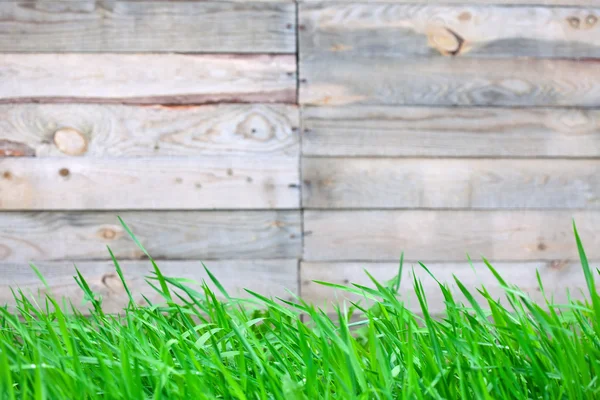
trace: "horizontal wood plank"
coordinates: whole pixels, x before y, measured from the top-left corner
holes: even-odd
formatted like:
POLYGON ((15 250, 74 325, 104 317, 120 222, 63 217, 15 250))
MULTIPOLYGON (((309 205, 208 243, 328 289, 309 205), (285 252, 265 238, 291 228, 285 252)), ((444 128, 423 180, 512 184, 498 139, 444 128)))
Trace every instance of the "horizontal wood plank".
POLYGON ((117 214, 125 221, 149 253, 156 259, 208 260, 221 259, 266 259, 299 258, 301 250, 300 211, 216 211, 212 212, 152 211, 88 212, 0 212, 0 262, 57 261, 104 260, 110 259, 106 246, 110 247, 119 259, 140 259, 146 256, 128 236, 117 219, 117 214))
POLYGON ((561 7, 484 5, 480 6, 432 4, 384 4, 365 2, 351 4, 324 3, 300 6, 301 42, 300 53, 304 59, 323 58, 334 59, 342 55, 346 61, 358 56, 363 59, 375 58, 430 57, 438 56, 510 58, 517 56, 555 58, 596 58, 600 56, 600 38, 598 34, 600 9, 561 7))
POLYGON ((505 59, 451 58, 362 58, 354 57, 350 59, 334 54, 328 57, 300 61, 300 102, 305 105, 376 105, 495 106, 545 106, 600 107, 600 60, 534 59, 523 58, 505 59))
POLYGON ((218 209, 290 209, 299 207, 299 174, 297 157, 231 156, 227 157, 212 156, 196 158, 128 158, 124 159, 88 158, 0 158, 0 210, 75 210, 160 209, 183 210, 218 209))
POLYGON ((295 53, 295 6, 289 3, 257 2, 232 3, 220 1, 184 2, 159 1, 143 2, 102 1, 74 1, 19 0, 0 3, 0 51, 7 52, 172 52, 295 53))
POLYGON ((528 208, 539 209, 548 208, 600 209, 600 162, 595 160, 530 160, 448 159, 334 158, 309 158, 303 158, 303 206, 310 208, 427 208, 520 209, 528 208))
POLYGON ((398 107, 386 106, 349 106, 345 107, 306 107, 303 111, 303 131, 302 149, 303 155, 326 156, 369 156, 486 157, 600 157, 600 112, 596 110, 493 108, 398 107))
POLYGON ((171 54, 86 54, 0 53, 0 76, 4 77, 0 88, 0 103, 25 102, 95 102, 149 104, 170 104, 230 102, 267 102, 296 103, 295 55, 205 55, 171 54))
POLYGON ((578 256, 572 228, 572 220, 576 222, 590 259, 600 259, 600 235, 597 228, 600 223, 600 212, 596 211, 459 211, 405 210, 333 211, 309 211, 304 212, 304 259, 308 261, 366 260, 371 261, 397 261, 403 251, 407 259, 444 262, 465 261, 468 253, 474 260, 479 260, 482 256, 492 260, 502 261, 577 260, 578 256))
MULTIPOLYGON (((439 4, 477 5, 488 5, 492 4, 501 5, 543 5, 566 6, 592 6, 597 5, 597 0, 493 0, 493 2, 489 0, 440 0, 439 4)), ((368 0, 297 0, 299 4, 323 3, 346 4, 363 3, 372 2, 368 0)), ((431 0, 376 0, 371 3, 393 4, 431 4, 431 0)), ((144 0, 123 0, 126 1, 146 1, 144 0)), ((181 1, 196 1, 194 0, 178 0, 181 1)), ((244 1, 242 0, 227 0, 230 1, 244 1)), ((265 0, 268 1, 280 1, 278 0, 265 0)), ((158 0, 149 0, 153 2, 158 0)))
MULTIPOLYGON (((284 259, 282 260, 218 260, 207 262, 206 266, 216 277, 232 297, 250 297, 245 288, 265 295, 291 299, 290 292, 297 293, 297 260, 284 259)), ((34 264, 42 274, 49 286, 49 290, 44 287, 35 273, 26 264, 8 263, 0 263, 0 270, 5 278, 0 286, 0 305, 14 305, 15 301, 11 290, 20 291, 29 298, 38 301, 43 300, 46 294, 52 295, 60 304, 64 301, 72 303, 75 307, 84 313, 93 307, 88 303, 84 303, 84 294, 74 279, 76 275, 75 266, 66 262, 42 262, 34 264)), ((121 312, 128 305, 128 297, 112 262, 78 262, 76 266, 82 274, 93 292, 101 297, 104 311, 110 313, 121 312)), ((137 304, 147 305, 144 296, 154 304, 163 304, 164 300, 147 282, 148 277, 152 277, 152 264, 148 261, 125 261, 120 263, 127 284, 137 304)), ((200 262, 186 261, 158 261, 158 266, 166 277, 183 278, 200 283, 206 281, 219 297, 222 297, 218 290, 210 280, 200 262)), ((192 283, 185 284, 198 291, 199 285, 192 283)))
MULTIPOLYGON (((360 301, 364 304, 369 303, 364 296, 341 291, 313 282, 320 281, 349 286, 357 284, 373 288, 373 284, 365 272, 366 270, 382 284, 396 277, 398 273, 398 263, 309 263, 305 262, 301 264, 302 281, 301 290, 304 300, 331 309, 332 304, 340 304, 344 301, 360 301)), ((557 304, 568 304, 567 291, 575 299, 582 300, 589 297, 583 271, 579 263, 555 261, 554 262, 492 263, 494 267, 509 284, 514 284, 539 304, 545 304, 544 296, 539 287, 535 271, 539 271, 547 298, 557 304)), ((454 280, 455 275, 479 302, 485 301, 477 291, 483 285, 494 299, 504 299, 505 291, 494 276, 483 263, 475 262, 472 267, 469 263, 429 263, 425 265, 441 283, 448 284, 456 300, 469 306, 467 299, 461 293, 454 280)), ((428 303, 429 311, 438 315, 445 311, 445 300, 437 283, 416 262, 405 262, 403 270, 403 274, 399 294, 400 298, 410 310, 417 312, 422 311, 414 291, 413 278, 417 277, 421 281, 428 303)))
POLYGON ((186 156, 225 156, 252 155, 275 156, 280 155, 297 156, 299 151, 299 113, 296 106, 273 104, 226 104, 195 106, 142 106, 79 104, 0 104, 0 156, 34 156, 41 157, 82 156, 105 157, 186 156))

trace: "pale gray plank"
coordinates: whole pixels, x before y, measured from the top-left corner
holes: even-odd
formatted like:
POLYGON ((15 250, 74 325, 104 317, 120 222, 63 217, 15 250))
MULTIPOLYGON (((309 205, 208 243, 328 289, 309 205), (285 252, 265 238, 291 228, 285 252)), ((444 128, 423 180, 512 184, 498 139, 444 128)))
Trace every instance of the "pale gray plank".
POLYGON ((272 157, 256 156, 207 156, 195 158, 121 158, 117 159, 95 158, 0 158, 0 210, 83 210, 154 209, 189 210, 212 209, 290 209, 299 207, 299 184, 298 157, 286 156, 272 157))
MULTIPOLYGON (((593 6, 598 4, 596 0, 492 0, 440 0, 435 3, 444 4, 469 5, 488 5, 492 4, 501 5, 544 5, 567 6, 593 6)), ((368 0, 297 0, 299 4, 308 3, 325 3, 344 4, 365 3, 372 2, 368 0)), ((431 4, 432 0, 376 0, 371 3, 398 4, 431 4)), ((126 1, 143 1, 141 0, 123 0, 126 1)), ((227 0, 230 1, 244 1, 242 0, 227 0)), ((194 0, 182 0, 185 1, 196 1, 194 0)), ((276 0, 265 0, 268 1, 278 1, 276 0)), ((74 2, 79 0, 70 0, 74 2)))
MULTIPOLYGON (((364 271, 367 271, 382 284, 398 275, 398 263, 315 263, 305 262, 301 264, 302 280, 301 290, 304 300, 331 309, 332 304, 341 304, 345 301, 360 301, 364 304, 371 303, 362 296, 341 291, 313 282, 320 281, 350 286, 354 283, 369 287, 375 286, 364 271)), ((557 304, 568 304, 568 292, 572 299, 582 300, 589 297, 583 271, 579 262, 556 262, 492 263, 494 267, 509 284, 517 286, 539 304, 545 304, 544 296, 539 287, 535 271, 539 271, 547 298, 557 304)), ((454 281, 455 275, 461 282, 486 309, 486 302, 476 290, 484 286, 494 299, 505 299, 505 292, 501 285, 483 263, 476 262, 472 265, 466 263, 427 263, 426 265, 438 281, 449 286, 456 301, 471 306, 454 281)), ((413 277, 417 278, 421 281, 428 303, 429 311, 437 315, 445 311, 445 299, 437 283, 415 262, 405 262, 399 294, 400 299, 411 311, 422 312, 414 290, 413 277)))
POLYGON ((516 58, 510 59, 448 58, 356 58, 346 59, 341 55, 332 53, 329 57, 300 61, 300 102, 305 105, 338 105, 355 104, 465 106, 546 106, 593 107, 600 106, 600 64, 593 60, 541 59, 516 58))
POLYGON ((225 53, 295 53, 295 35, 296 23, 295 6, 289 3, 257 2, 234 3, 221 1, 181 2, 159 1, 128 2, 118 1, 73 1, 19 0, 0 3, 0 52, 162 52, 167 51, 225 53))
POLYGON ((292 105, 242 104, 226 104, 195 106, 137 106, 82 104, 0 104, 0 156, 35 156, 39 157, 82 156, 100 157, 191 156, 288 155, 297 157, 299 150, 299 113, 297 107, 292 105))
MULTIPOLYGON (((67 262, 47 262, 35 263, 48 284, 49 290, 45 288, 31 268, 25 264, 13 263, 0 263, 0 270, 4 277, 0 287, 0 305, 14 305, 15 301, 11 290, 19 291, 40 304, 44 304, 45 295, 50 294, 62 304, 62 300, 73 304, 76 308, 85 313, 92 307, 89 303, 84 303, 84 295, 74 278, 76 274, 75 265, 82 274, 93 292, 102 297, 103 311, 110 313, 117 313, 127 306, 129 299, 112 262, 79 262, 74 265, 67 262)), ((244 289, 248 289, 264 295, 292 299, 289 292, 297 293, 297 260, 290 259, 280 260, 220 260, 210 261, 204 264, 219 281, 232 297, 251 297, 244 289)), ((137 304, 146 305, 143 295, 154 304, 163 304, 164 300, 147 282, 147 278, 153 276, 153 265, 148 261, 125 261, 120 263, 127 284, 137 304)), ((163 274, 168 277, 189 279, 200 284, 205 281, 219 297, 223 297, 209 278, 200 262, 192 261, 158 261, 157 263, 163 274)), ((199 285, 189 282, 186 286, 199 290, 199 285)))
POLYGON ((600 162, 593 160, 513 160, 419 159, 361 158, 314 158, 308 157, 303 159, 303 206, 310 208, 444 208, 505 209, 523 208, 542 209, 546 208, 557 209, 561 208, 600 209, 600 162))
POLYGON ((572 219, 576 222, 589 257, 593 259, 600 259, 600 235, 597 228, 600 223, 600 211, 479 211, 371 210, 367 211, 305 211, 304 216, 305 237, 304 260, 311 261, 346 260, 397 261, 404 250, 407 259, 447 262, 467 260, 467 254, 476 260, 483 256, 489 259, 503 261, 546 260, 577 260, 578 256, 572 228, 572 219))
POLYGON ((464 157, 600 157, 600 113, 596 110, 552 109, 408 107, 372 106, 349 106, 345 107, 307 107, 303 109, 303 131, 302 149, 303 155, 329 156, 429 156, 464 157))
POLYGON ((300 5, 301 53, 303 59, 343 57, 345 61, 357 57, 364 59, 449 56, 474 57, 511 58, 515 56, 557 58, 592 58, 600 56, 600 35, 594 34, 600 24, 598 20, 600 9, 532 6, 510 7, 486 4, 482 6, 431 4, 382 4, 375 2, 358 2, 354 4, 327 3, 300 5))
POLYGON ((117 215, 121 216, 151 255, 158 259, 186 259, 190 260, 298 258, 301 252, 300 215, 299 211, 219 211, 209 212, 153 211, 91 212, 0 212, 0 261, 25 263, 29 261, 52 260, 70 261, 75 260, 102 260, 111 259, 105 247, 109 245, 119 259, 139 259, 145 256, 128 236, 117 219, 117 215))
POLYGON ((179 54, 84 54, 6 53, 0 55, 0 74, 3 78, 0 88, 0 103, 23 102, 106 102, 147 104, 160 103, 170 104, 228 102, 273 102, 294 103, 296 99, 295 55, 201 55, 179 54))

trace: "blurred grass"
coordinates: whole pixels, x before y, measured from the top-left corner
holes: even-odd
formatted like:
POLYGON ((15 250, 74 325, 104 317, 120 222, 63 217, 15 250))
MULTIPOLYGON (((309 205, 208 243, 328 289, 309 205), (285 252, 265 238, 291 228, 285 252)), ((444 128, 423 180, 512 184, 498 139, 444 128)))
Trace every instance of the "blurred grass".
POLYGON ((67 309, 50 296, 40 305, 22 293, 15 292, 16 308, 0 308, 0 393, 1 399, 428 399, 600 399, 600 300, 594 280, 598 273, 590 267, 576 229, 575 236, 590 298, 582 302, 569 298, 568 304, 554 304, 547 297, 546 304, 534 304, 524 292, 506 282, 486 260, 486 265, 506 291, 503 299, 493 298, 484 287, 477 290, 486 302, 481 302, 457 279, 455 283, 468 303, 457 302, 448 286, 440 281, 439 288, 445 300, 446 312, 442 318, 431 317, 420 280, 412 281, 422 311, 418 314, 408 311, 398 293, 403 265, 400 261, 398 277, 384 284, 371 277, 372 287, 324 284, 368 298, 369 308, 357 303, 338 306, 334 317, 300 299, 293 301, 268 298, 250 291, 251 299, 232 298, 207 269, 212 285, 217 288, 217 295, 204 283, 198 291, 189 281, 165 276, 150 256, 154 271, 147 281, 165 299, 161 304, 135 305, 118 262, 113 256, 115 268, 131 301, 121 315, 105 315, 100 298, 92 292, 80 272, 75 278, 89 301, 90 315, 83 315, 73 307, 67 309))

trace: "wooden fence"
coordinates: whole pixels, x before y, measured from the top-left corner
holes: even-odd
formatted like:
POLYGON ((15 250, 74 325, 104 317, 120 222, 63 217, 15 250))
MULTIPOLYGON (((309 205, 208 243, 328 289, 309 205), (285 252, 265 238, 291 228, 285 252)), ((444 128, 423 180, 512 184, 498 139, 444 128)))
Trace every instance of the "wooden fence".
MULTIPOLYGON (((108 245, 120 261, 135 292, 157 300, 143 281, 151 265, 116 220, 121 215, 168 275, 203 280, 202 259, 233 293, 243 295, 242 287, 288 298, 288 290, 323 305, 339 296, 312 280, 367 283, 365 268, 381 279, 392 278, 403 250, 409 267, 422 259, 442 281, 456 275, 472 287, 484 282, 494 294, 501 290, 477 260, 474 273, 466 259, 487 256, 506 277, 538 298, 536 269, 560 301, 568 288, 576 296, 583 286, 571 224, 574 217, 592 259, 600 259, 600 3, 595 0, 400 0, 358 1, 225 0, 203 1, 133 0, 7 0, 0 2, 0 272, 0 303, 12 298, 8 286, 37 291, 41 284, 27 265, 32 260, 45 275, 53 292, 81 303, 81 295, 73 277, 75 263, 112 311, 124 305, 127 298, 109 260, 108 245)), ((433 281, 424 279, 433 307, 442 306, 433 281)), ((410 299, 409 281, 403 289, 410 299)))

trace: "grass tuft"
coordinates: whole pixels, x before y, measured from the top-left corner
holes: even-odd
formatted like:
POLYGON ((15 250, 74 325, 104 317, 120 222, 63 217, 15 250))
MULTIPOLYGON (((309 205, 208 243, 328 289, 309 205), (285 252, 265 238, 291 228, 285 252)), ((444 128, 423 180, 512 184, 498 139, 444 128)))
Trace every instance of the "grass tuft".
MULTIPOLYGON (((207 268, 208 279, 220 294, 214 293, 206 282, 194 287, 186 280, 164 276, 156 262, 147 253, 154 270, 147 282, 163 296, 164 304, 136 305, 118 261, 108 249, 130 302, 120 315, 106 315, 102 309, 102 299, 94 293, 79 270, 75 278, 89 302, 89 313, 83 314, 49 296, 38 303, 18 291, 14 293, 16 306, 0 308, 0 399, 283 399, 287 400, 346 399, 600 399, 600 297, 595 286, 598 270, 591 269, 575 225, 574 232, 590 298, 559 305, 547 299, 545 304, 537 304, 515 286, 508 284, 487 260, 483 260, 505 291, 503 299, 493 298, 483 286, 473 293, 455 277, 455 283, 467 304, 458 301, 445 283, 438 282, 447 309, 443 316, 431 316, 421 281, 415 278, 412 284, 422 310, 415 314, 404 306, 400 285, 403 263, 399 263, 399 275, 385 284, 370 276, 373 286, 322 284, 370 299, 368 305, 357 303, 338 305, 333 316, 299 298, 294 301, 270 298, 248 290, 250 298, 242 299, 232 297, 207 268)), ((123 224, 134 241, 141 247, 131 230, 123 224)), ((37 269, 32 266, 44 285, 48 286, 37 269)), ((546 295, 538 274, 540 290, 546 295)))

